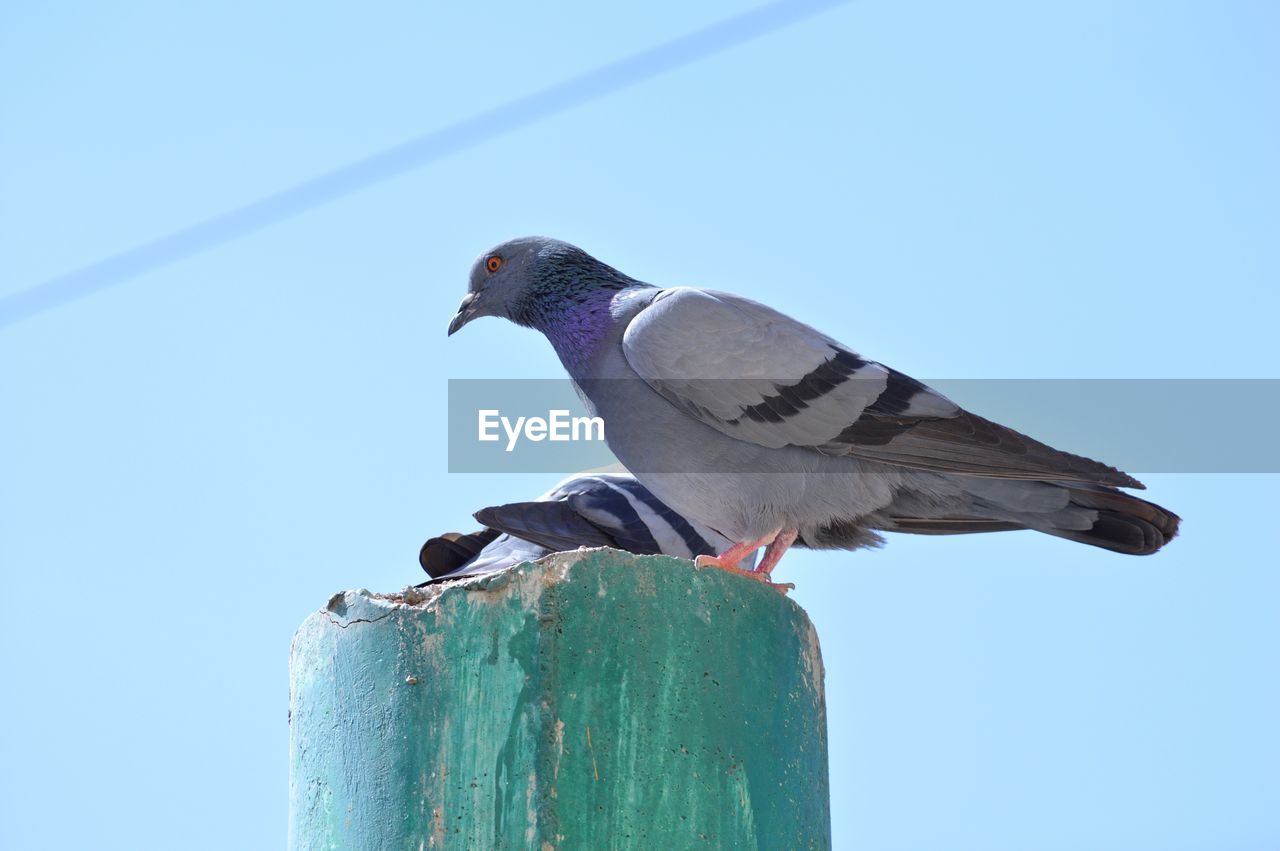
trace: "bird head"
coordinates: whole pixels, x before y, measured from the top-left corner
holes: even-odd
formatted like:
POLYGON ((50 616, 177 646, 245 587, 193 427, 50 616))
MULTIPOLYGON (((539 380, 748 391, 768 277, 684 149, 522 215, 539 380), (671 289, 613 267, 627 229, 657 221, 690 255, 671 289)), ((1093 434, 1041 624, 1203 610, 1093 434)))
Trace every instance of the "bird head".
POLYGON ((468 290, 448 328, 449 336, 477 317, 494 316, 519 322, 523 305, 527 302, 531 289, 544 280, 549 273, 547 257, 579 250, 568 244, 549 238, 535 236, 513 239, 496 246, 481 254, 472 265, 469 276, 468 290))
POLYGON ((520 325, 538 327, 538 319, 583 301, 593 291, 616 291, 639 283, 594 258, 572 244, 545 237, 522 237, 505 242, 481 254, 471 268, 468 291, 447 330, 451 335, 475 318, 488 315, 505 318, 520 325))

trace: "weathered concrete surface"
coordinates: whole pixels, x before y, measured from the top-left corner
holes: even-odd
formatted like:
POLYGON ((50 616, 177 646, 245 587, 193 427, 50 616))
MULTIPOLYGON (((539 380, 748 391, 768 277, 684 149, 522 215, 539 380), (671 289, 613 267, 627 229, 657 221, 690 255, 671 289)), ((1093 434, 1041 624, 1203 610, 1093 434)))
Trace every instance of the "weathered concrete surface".
POLYGON ((738 848, 767 850, 829 847, 826 726, 820 653, 814 629, 798 605, 760 584, 668 557, 638 557, 607 549, 557 555, 506 574, 391 596, 356 591, 338 595, 299 628, 291 653, 290 846, 295 849, 479 849, 738 848))

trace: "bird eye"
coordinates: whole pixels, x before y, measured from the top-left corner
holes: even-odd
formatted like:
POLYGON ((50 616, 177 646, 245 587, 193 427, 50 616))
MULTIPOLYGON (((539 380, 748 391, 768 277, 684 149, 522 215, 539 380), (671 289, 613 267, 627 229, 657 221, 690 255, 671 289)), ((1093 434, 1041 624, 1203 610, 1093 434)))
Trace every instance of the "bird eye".
POLYGON ((488 258, 486 262, 486 268, 489 273, 494 273, 498 271, 503 264, 502 258, 496 255, 493 255, 488 258))

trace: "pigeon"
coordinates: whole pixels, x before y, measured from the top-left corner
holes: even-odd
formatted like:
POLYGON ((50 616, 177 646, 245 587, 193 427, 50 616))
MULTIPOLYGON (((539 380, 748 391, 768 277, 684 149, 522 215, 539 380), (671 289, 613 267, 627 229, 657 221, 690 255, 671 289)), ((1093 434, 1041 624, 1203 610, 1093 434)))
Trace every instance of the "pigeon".
POLYGON ((615 456, 654 496, 691 521, 716 532, 733 543, 716 554, 700 556, 695 561, 772 584, 771 572, 790 546, 850 550, 883 544, 882 531, 945 535, 1028 529, 1126 554, 1151 555, 1176 535, 1180 520, 1174 513, 1120 490, 1145 487, 1130 475, 1094 460, 1060 451, 975 414, 907 375, 863 356, 829 336, 768 306, 730 293, 690 287, 661 288, 633 279, 568 243, 540 236, 508 241, 482 254, 471 268, 468 291, 448 328, 450 336, 478 316, 497 316, 541 332, 550 342, 591 414, 604 421, 606 442, 615 456), (742 560, 764 546, 765 553, 755 569, 742 568, 742 560))
POLYGON ((676 514, 629 474, 580 474, 567 479, 536 500, 485 508, 473 515, 486 528, 470 534, 449 533, 427 540, 419 554, 420 565, 432 579, 425 584, 493 573, 561 551, 586 546, 607 546, 639 554, 663 554, 689 559, 702 555, 714 556, 733 542, 676 514))

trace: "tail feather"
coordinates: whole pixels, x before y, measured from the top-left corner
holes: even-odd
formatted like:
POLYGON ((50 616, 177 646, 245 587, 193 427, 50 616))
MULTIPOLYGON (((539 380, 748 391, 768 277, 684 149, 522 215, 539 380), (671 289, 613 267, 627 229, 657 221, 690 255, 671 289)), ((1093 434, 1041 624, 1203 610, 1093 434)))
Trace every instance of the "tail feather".
POLYGON ((428 540, 420 550, 420 564, 426 573, 433 578, 449 574, 460 568, 475 557, 486 546, 498 537, 499 533, 492 529, 484 529, 470 534, 451 532, 428 540))
POLYGON ((1073 504, 1096 511, 1097 517, 1091 528, 1080 530, 1073 529, 1039 528, 1045 533, 1118 552, 1133 555, 1148 555, 1156 552, 1177 535, 1181 519, 1177 515, 1158 505, 1120 491, 1102 486, 1085 486, 1073 485, 1068 487, 1073 504))
POLYGON ((979 533, 1028 529, 1125 554, 1149 555, 1160 549, 1177 535, 1181 518, 1162 507, 1109 486, 1065 481, 1036 483, 1036 487, 1052 486, 1066 492, 1065 504, 1060 495, 1046 503, 1043 498, 1047 492, 1028 492, 1015 481, 1006 493, 994 492, 984 480, 984 496, 972 499, 956 511, 939 516, 928 513, 926 506, 905 503, 880 521, 875 527, 889 531, 936 535, 979 533), (999 502, 989 498, 998 494, 999 502))

